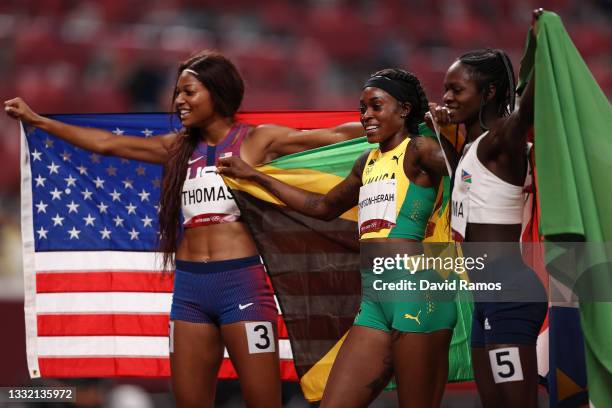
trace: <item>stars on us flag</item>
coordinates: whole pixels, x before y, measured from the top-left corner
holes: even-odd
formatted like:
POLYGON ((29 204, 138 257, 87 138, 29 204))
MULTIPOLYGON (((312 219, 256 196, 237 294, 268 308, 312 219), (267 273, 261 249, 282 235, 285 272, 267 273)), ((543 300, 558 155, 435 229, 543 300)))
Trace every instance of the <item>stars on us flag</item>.
POLYGON ((38 233, 39 237, 39 239, 47 239, 47 234, 49 231, 44 229, 42 226, 36 232, 38 233))
MULTIPOLYGON (((93 250, 97 249, 152 250, 157 249, 157 221, 156 208, 161 180, 161 168, 150 164, 102 155, 84 150, 48 135, 35 128, 27 138, 30 161, 32 209, 36 250, 93 250)), ((163 133, 157 128, 128 129, 120 125, 105 129, 117 135, 140 134, 144 138, 163 133)), ((87 126, 96 127, 101 125, 92 124, 87 126)), ((102 122, 108 122, 106 117, 102 122)))
POLYGON ((123 226, 124 219, 120 217, 118 216, 120 215, 116 215, 116 217, 112 219, 115 223, 116 228, 117 227, 119 226, 123 226))
POLYGON ((101 214, 107 213, 107 210, 109 206, 106 205, 102 202, 100 202, 97 206, 101 214))
POLYGON ((47 178, 42 177, 40 174, 34 179, 36 183, 36 187, 41 187, 39 186, 45 187, 44 181, 45 183, 46 179, 47 178))
POLYGON ((140 239, 138 237, 140 233, 133 228, 129 231, 130 239, 131 240, 136 240, 140 239))
POLYGON ((133 181, 128 178, 127 178, 121 182, 124 184, 124 189, 133 189, 133 181))
POLYGON ((41 161, 41 157, 42 153, 37 151, 35 148, 34 151, 30 154, 32 154, 32 160, 35 161, 41 161))
POLYGON ((153 219, 149 218, 148 215, 144 217, 146 218, 141 219, 143 223, 143 227, 152 227, 152 223, 153 219))
POLYGON ((68 207, 68 212, 69 214, 73 212, 76 213, 78 212, 78 206, 79 208, 80 204, 78 204, 73 201, 71 201, 71 203, 66 205, 67 209, 68 207))
POLYGON ((110 176, 116 176, 117 174, 117 168, 111 165, 109 165, 106 169, 107 174, 110 176))
POLYGON ((149 199, 150 193, 142 189, 142 190, 139 194, 138 192, 138 196, 140 196, 141 202, 148 201, 149 201, 149 199))
POLYGON ((52 196, 52 200, 61 200, 61 196, 63 192, 58 190, 56 187, 53 191, 50 191, 50 193, 52 196))
POLYGON ((84 222, 85 220, 85 225, 88 226, 93 226, 96 219, 96 218, 91 216, 91 214, 88 214, 87 217, 83 217, 84 222))
POLYGON ((86 200, 91 200, 91 197, 93 193, 91 192, 86 188, 84 191, 81 191, 82 196, 83 194, 83 199, 86 200))
POLYGON ((116 189, 114 189, 112 193, 108 193, 111 195, 113 203, 115 201, 120 201, 121 195, 121 193, 116 191, 116 189))
POLYGON ((105 181, 105 180, 100 179, 99 175, 94 181, 96 188, 103 188, 105 181))
POLYGON ((98 232, 101 234, 101 239, 110 239, 110 234, 111 236, 112 231, 108 230, 105 226, 104 229, 98 232))
POLYGON ((129 203, 129 205, 124 207, 128 210, 128 214, 134 214, 137 212, 135 211, 137 207, 135 206, 131 203, 129 203))
POLYGON ((67 187, 74 186, 76 186, 76 183, 77 179, 72 177, 72 176, 73 175, 69 174, 68 178, 64 178, 64 179, 67 183, 67 187))
POLYGON ((74 226, 72 229, 68 231, 69 235, 70 235, 70 239, 79 239, 79 235, 81 231, 76 229, 74 226))
POLYGON ((56 214, 56 216, 52 218, 53 222, 54 222, 54 226, 63 226, 63 223, 64 217, 60 217, 59 214, 56 214))
POLYGON ((49 170, 49 175, 54 174, 59 174, 58 170, 60 167, 61 166, 57 165, 53 162, 51 162, 51 164, 47 166, 46 166, 49 170))
POLYGON ((46 204, 41 200, 38 204, 34 205, 37 207, 37 212, 39 213, 41 212, 46 213, 46 209, 48 205, 46 204))

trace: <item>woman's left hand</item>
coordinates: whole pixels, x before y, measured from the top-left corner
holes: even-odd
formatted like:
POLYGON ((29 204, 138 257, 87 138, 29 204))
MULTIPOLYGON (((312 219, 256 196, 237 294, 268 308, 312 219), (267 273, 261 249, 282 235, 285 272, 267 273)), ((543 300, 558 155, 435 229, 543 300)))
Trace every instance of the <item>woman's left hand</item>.
POLYGON ((237 156, 231 156, 233 157, 220 158, 217 164, 217 172, 224 176, 249 180, 258 172, 252 168, 252 167, 237 156))

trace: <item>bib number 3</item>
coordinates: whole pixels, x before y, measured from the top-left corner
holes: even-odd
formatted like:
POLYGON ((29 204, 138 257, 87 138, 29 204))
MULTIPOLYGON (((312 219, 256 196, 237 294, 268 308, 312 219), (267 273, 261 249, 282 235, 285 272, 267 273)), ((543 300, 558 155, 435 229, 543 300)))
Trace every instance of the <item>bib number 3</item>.
POLYGON ((519 350, 518 347, 511 347, 507 348, 502 348, 489 351, 489 358, 494 379, 495 384, 508 382, 521 381, 524 379, 520 358, 519 350))
POLYGON ((273 327, 271 322, 249 322, 245 324, 249 354, 275 352, 275 344, 273 327))

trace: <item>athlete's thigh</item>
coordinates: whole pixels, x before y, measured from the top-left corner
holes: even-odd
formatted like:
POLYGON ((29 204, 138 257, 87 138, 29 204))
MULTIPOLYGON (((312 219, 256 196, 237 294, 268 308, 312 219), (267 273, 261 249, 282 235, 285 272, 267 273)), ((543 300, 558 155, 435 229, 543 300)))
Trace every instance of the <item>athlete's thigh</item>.
POLYGON ((418 407, 436 407, 440 405, 448 374, 448 353, 452 332, 449 328, 427 333, 405 333, 394 331, 392 335, 392 350, 395 378, 397 383, 400 406, 405 407, 413 406, 418 407))
POLYGON ((214 401, 218 370, 223 357, 223 346, 219 328, 212 324, 206 323, 194 323, 177 320, 171 322, 170 343, 170 355, 173 389, 178 407, 213 407, 214 401))
POLYGON ((494 382, 488 352, 485 347, 471 347, 471 354, 474 377, 479 396, 484 407, 503 407, 504 402, 501 400, 501 396, 494 382))
POLYGON ((276 324, 268 321, 241 321, 220 326, 222 337, 238 375, 245 402, 250 407, 281 407, 281 391, 278 341, 276 324))
POLYGON ((335 360, 329 377, 326 386, 321 404, 321 408, 338 407, 346 408, 367 406, 384 388, 390 380, 393 373, 393 368, 391 360, 391 337, 390 333, 380 330, 362 326, 353 326, 350 330, 341 347, 335 360))
POLYGON ((537 408, 537 399, 538 381, 536 345, 504 344, 493 344, 486 347, 492 377, 500 399, 504 402, 506 407, 537 408))

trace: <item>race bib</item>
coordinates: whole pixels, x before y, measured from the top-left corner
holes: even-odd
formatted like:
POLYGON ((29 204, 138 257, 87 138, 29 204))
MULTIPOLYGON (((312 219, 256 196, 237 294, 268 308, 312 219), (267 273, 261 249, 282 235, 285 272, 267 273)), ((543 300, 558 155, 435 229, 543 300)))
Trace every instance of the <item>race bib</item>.
POLYGON ((396 203, 397 199, 396 194, 396 180, 383 180, 365 185, 360 188, 358 210, 358 217, 359 233, 360 237, 364 234, 371 232, 376 232, 382 229, 389 229, 395 226, 397 213, 396 203))
POLYGON ((460 242, 464 240, 467 225, 469 210, 469 197, 468 195, 472 180, 472 176, 468 172, 461 168, 459 168, 455 176, 455 181, 451 199, 451 226, 453 238, 454 241, 460 242))
POLYGON ((231 191, 225 184, 221 176, 217 174, 215 166, 207 166, 194 169, 188 169, 188 174, 183 186, 181 201, 185 227, 192 227, 223 223, 236 221, 240 216, 240 211, 235 203, 233 195, 231 191), (195 170, 195 174, 190 173, 195 170))

